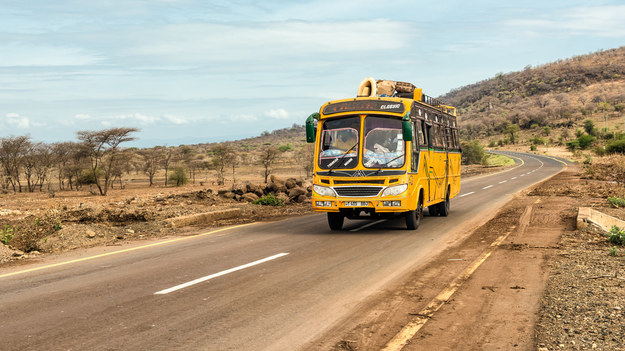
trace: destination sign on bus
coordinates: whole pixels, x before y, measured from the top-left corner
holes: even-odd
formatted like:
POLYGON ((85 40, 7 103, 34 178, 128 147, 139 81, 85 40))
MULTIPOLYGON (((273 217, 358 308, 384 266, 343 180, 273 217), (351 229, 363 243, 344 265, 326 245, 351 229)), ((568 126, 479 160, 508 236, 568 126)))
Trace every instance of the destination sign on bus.
POLYGON ((327 115, 345 112, 362 111, 376 111, 383 112, 404 113, 405 109, 404 104, 400 102, 379 100, 355 100, 353 101, 348 101, 329 104, 323 108, 323 114, 327 115))

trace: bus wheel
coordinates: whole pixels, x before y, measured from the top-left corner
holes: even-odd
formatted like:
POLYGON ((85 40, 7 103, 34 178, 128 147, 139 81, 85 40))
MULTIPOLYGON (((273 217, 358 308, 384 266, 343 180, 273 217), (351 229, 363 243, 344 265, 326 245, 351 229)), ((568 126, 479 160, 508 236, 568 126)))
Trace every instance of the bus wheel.
POLYGON ((419 200, 416 210, 413 211, 409 211, 405 213, 405 218, 407 229, 412 230, 417 230, 421 222, 423 215, 423 204, 421 200, 419 200))
POLYGON ((344 221, 344 217, 342 214, 333 212, 328 212, 327 215, 328 223, 331 230, 341 230, 343 226, 344 221))
POLYGON ((438 212, 441 216, 445 217, 448 216, 450 209, 450 195, 449 190, 448 188, 446 195, 445 201, 438 204, 437 203, 438 208, 438 212))

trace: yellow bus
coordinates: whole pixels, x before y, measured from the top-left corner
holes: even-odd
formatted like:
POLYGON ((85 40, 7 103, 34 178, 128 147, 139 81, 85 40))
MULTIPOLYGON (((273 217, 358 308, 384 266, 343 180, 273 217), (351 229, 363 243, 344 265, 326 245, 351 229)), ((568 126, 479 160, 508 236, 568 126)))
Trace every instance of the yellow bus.
POLYGON ((359 86, 357 97, 327 102, 306 120, 307 143, 315 143, 312 204, 314 211, 327 212, 328 226, 333 230, 341 230, 345 219, 373 219, 403 216, 408 229, 414 230, 419 227, 426 206, 430 216, 448 216, 450 209, 450 200, 460 192, 461 152, 458 138, 456 109, 424 94, 411 83, 366 79, 359 86))

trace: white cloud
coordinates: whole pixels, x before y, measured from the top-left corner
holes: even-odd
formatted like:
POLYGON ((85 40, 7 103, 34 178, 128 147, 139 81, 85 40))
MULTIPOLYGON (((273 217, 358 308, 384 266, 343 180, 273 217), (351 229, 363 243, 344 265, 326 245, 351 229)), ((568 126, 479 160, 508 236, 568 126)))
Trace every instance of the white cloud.
POLYGON ((15 113, 7 113, 6 116, 6 120, 8 124, 20 129, 27 129, 30 127, 31 123, 28 117, 20 116, 19 114, 15 113))
POLYGON ((274 119, 287 119, 289 118, 289 114, 285 109, 279 108, 281 109, 272 109, 264 113, 265 116, 274 119))
POLYGON ((142 124, 144 125, 153 124, 156 122, 161 120, 161 118, 153 116, 146 115, 139 113, 135 113, 131 114, 124 114, 112 117, 112 119, 117 120, 128 120, 133 121, 131 120, 137 121, 142 124))
POLYGON ((311 57, 315 55, 330 54, 356 56, 360 54, 405 48, 409 47, 414 36, 413 24, 399 21, 379 20, 362 21, 312 22, 295 21, 243 23, 239 22, 227 24, 205 23, 190 23, 174 24, 134 33, 124 45, 123 54, 134 58, 150 57, 150 60, 166 60, 170 63, 201 63, 205 65, 209 62, 236 62, 254 60, 257 64, 261 60, 275 59, 279 62, 284 62, 285 56, 311 57))
POLYGON ((233 122, 254 122, 260 120, 257 116, 249 114, 235 114, 237 115, 232 115, 228 117, 229 120, 233 122))
POLYGON ((93 118, 88 114, 76 114, 75 117, 75 119, 82 120, 89 120, 93 118))
POLYGON ((0 57, 0 67, 31 66, 82 66, 95 64, 101 61, 101 58, 86 52, 84 49, 73 47, 42 45, 31 43, 27 44, 23 43, 13 43, 9 42, 0 44, 0 51, 2 54, 0 57))
POLYGON ((625 13, 625 5, 618 5, 616 6, 600 6, 578 7, 573 8, 550 13, 542 17, 529 19, 517 19, 506 21, 505 24, 532 36, 541 36, 557 34, 564 35, 589 35, 603 37, 621 37, 625 36, 625 27, 622 23, 622 14, 625 13))
POLYGON ((167 114, 165 114, 164 117, 165 119, 174 124, 180 125, 183 124, 188 124, 189 122, 189 120, 184 117, 167 114))

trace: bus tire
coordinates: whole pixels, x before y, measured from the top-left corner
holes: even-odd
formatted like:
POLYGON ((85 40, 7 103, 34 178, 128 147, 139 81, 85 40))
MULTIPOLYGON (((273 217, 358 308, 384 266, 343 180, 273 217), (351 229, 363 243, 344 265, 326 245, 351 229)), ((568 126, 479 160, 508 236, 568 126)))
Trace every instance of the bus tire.
POLYGON ((407 229, 412 230, 416 230, 419 226, 423 217, 423 203, 421 199, 420 199, 417 205, 417 208, 413 211, 409 211, 405 213, 405 218, 407 229))
POLYGON ((331 230, 341 230, 343 226, 344 220, 344 216, 340 213, 332 212, 328 212, 327 215, 328 223, 331 230))
POLYGON ((444 217, 448 216, 450 209, 450 192, 448 187, 446 194, 445 200, 437 205, 439 209, 437 209, 439 214, 444 217))

